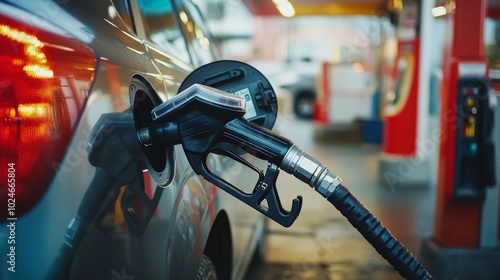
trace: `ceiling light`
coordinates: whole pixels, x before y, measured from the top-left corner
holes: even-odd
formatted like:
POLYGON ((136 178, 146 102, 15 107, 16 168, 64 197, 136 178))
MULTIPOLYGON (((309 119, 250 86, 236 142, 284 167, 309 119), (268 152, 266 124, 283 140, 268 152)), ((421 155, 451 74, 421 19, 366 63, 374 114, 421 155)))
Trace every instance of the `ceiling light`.
POLYGON ((293 17, 295 14, 295 10, 292 4, 287 0, 273 0, 274 4, 275 2, 276 7, 283 17, 293 17))
POLYGON ((446 7, 442 6, 438 6, 438 7, 433 8, 432 7, 431 12, 434 17, 439 17, 443 16, 447 14, 447 10, 446 7))

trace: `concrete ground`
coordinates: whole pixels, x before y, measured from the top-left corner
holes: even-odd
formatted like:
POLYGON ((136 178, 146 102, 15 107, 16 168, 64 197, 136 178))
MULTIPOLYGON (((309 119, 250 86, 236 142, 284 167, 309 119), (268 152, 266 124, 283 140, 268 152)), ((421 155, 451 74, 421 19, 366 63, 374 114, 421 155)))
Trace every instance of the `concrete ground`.
MULTIPOLYGON (((402 278, 390 266, 363 238, 332 205, 306 185, 282 171, 278 181, 278 190, 283 204, 289 209, 291 200, 298 195, 302 195, 304 199, 301 213, 295 223, 289 228, 284 228, 270 220, 267 242, 267 251, 263 262, 250 266, 246 280, 305 279, 340 279, 347 280, 378 279, 389 280, 402 278)), ((377 145, 368 145, 361 142, 355 133, 340 133, 336 131, 327 133, 325 137, 314 137, 318 134, 312 122, 289 119, 285 120, 281 119, 277 125, 279 133, 290 139, 307 152, 321 161, 342 178, 344 183, 359 200, 419 259, 422 240, 432 235, 432 230, 434 207, 434 191, 432 187, 425 188, 399 187, 395 186, 389 187, 379 179, 378 170, 381 147, 377 145)))

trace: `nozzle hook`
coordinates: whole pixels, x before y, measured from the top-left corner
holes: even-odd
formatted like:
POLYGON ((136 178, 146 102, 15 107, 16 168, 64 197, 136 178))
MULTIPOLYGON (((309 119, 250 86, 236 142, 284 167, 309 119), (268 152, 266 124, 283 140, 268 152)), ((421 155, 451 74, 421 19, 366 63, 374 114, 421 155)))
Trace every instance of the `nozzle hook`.
POLYGON ((243 202, 285 227, 290 227, 299 215, 302 204, 302 196, 298 196, 292 200, 292 206, 290 211, 283 208, 277 191, 276 184, 280 169, 277 165, 270 163, 265 173, 251 163, 234 153, 229 151, 215 148, 212 152, 225 155, 247 166, 255 171, 259 173, 259 178, 251 194, 245 192, 211 172, 205 167, 202 172, 204 177, 209 181, 215 184, 243 202), (261 204, 266 199, 267 207, 261 204))

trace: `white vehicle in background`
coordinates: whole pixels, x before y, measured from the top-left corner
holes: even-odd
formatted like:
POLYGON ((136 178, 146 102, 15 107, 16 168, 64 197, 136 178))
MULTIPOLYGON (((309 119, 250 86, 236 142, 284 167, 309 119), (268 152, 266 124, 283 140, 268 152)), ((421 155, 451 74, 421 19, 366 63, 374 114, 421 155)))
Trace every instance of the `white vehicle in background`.
POLYGON ((314 114, 314 104, 317 93, 317 79, 321 69, 321 64, 316 62, 308 61, 307 59, 303 61, 293 62, 259 61, 249 62, 263 72, 273 85, 277 92, 280 103, 280 112, 295 114, 297 117, 305 119, 312 119, 314 114))

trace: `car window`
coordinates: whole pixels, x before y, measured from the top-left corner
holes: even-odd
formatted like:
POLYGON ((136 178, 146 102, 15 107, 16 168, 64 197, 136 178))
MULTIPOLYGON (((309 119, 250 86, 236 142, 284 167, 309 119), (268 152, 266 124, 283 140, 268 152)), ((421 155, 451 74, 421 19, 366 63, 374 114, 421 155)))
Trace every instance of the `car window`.
POLYGON ((182 61, 187 63, 191 62, 189 54, 187 50, 185 41, 177 20, 173 6, 170 0, 137 0, 145 31, 146 39, 173 56, 182 61))
POLYGON ((213 61, 216 57, 214 53, 214 46, 212 37, 198 8, 191 0, 175 0, 175 2, 179 11, 179 16, 186 34, 186 38, 196 60, 196 65, 202 65, 213 61))
POLYGON ((128 3, 128 0, 113 0, 112 3, 115 8, 115 9, 119 16, 126 25, 132 30, 133 25, 130 11, 128 3))

